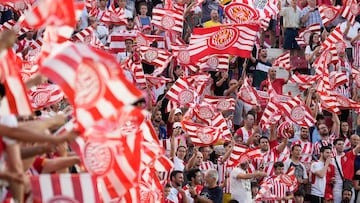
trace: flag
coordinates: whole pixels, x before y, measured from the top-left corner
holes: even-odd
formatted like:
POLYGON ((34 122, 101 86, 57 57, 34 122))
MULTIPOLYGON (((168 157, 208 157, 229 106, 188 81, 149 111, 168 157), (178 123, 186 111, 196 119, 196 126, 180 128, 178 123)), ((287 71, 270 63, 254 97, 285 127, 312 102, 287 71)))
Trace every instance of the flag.
POLYGON ((272 65, 275 66, 281 67, 288 71, 292 70, 290 63, 290 51, 286 51, 275 59, 272 65))
POLYGON ((114 4, 112 4, 105 12, 101 17, 99 21, 107 24, 120 25, 125 25, 127 24, 127 20, 125 14, 124 8, 118 7, 116 9, 114 4))
POLYGON ((338 109, 338 104, 336 98, 330 94, 330 91, 326 89, 325 85, 323 80, 319 80, 319 81, 316 87, 316 90, 320 97, 320 102, 321 108, 330 112, 332 112, 336 114, 338 114, 341 112, 339 108, 338 109))
POLYGON ((270 125, 277 123, 280 120, 281 116, 281 112, 276 104, 273 99, 270 99, 263 113, 259 123, 261 129, 265 130, 269 129, 270 125))
POLYGON ((163 30, 168 31, 172 31, 180 33, 184 32, 183 31, 183 22, 184 24, 183 12, 179 10, 167 9, 158 8, 154 8, 152 12, 152 24, 163 30))
POLYGON ((37 176, 31 176, 31 181, 33 200, 34 203, 49 202, 79 202, 96 203, 101 202, 97 185, 96 181, 96 177, 92 176, 87 173, 83 173, 79 174, 41 174, 37 176))
POLYGON ((219 111, 229 110, 234 111, 235 109, 235 102, 236 102, 234 98, 230 96, 229 97, 223 96, 217 96, 205 95, 203 99, 203 101, 212 105, 217 109, 221 110, 219 111))
POLYGON ((257 21, 259 19, 260 15, 256 9, 251 5, 237 2, 233 2, 227 5, 226 4, 224 11, 226 15, 232 23, 240 24, 247 23, 253 23, 257 21))
POLYGON ((15 20, 13 19, 11 19, 5 22, 1 25, 0 26, 0 31, 9 30, 14 30, 17 34, 17 36, 20 36, 26 33, 27 32, 31 31, 30 30, 29 28, 23 26, 19 28, 20 27, 16 27, 21 25, 17 25, 15 20))
POLYGON ((288 117, 291 121, 300 126, 310 127, 314 125, 316 120, 313 117, 311 111, 308 106, 305 105, 302 100, 298 97, 293 97, 286 102, 280 103, 282 104, 278 105, 280 110, 288 117))
POLYGON ((356 0, 346 0, 343 5, 342 8, 341 12, 341 16, 348 20, 353 26, 355 22, 355 18, 360 14, 359 5, 356 0))
POLYGON ((191 90, 190 85, 188 82, 187 78, 183 77, 179 77, 175 82, 167 93, 166 96, 169 100, 174 102, 181 107, 182 106, 188 106, 193 103, 195 103, 195 100, 196 96, 195 92, 191 90))
POLYGON ((98 183, 104 184, 106 187, 106 191, 112 199, 113 198, 120 197, 136 184, 140 174, 141 152, 143 136, 140 126, 145 120, 145 111, 130 105, 120 109, 114 117, 99 121, 90 128, 86 130, 82 136, 87 140, 83 152, 83 160, 89 173, 98 176, 98 183))
POLYGON ((256 90, 249 84, 248 78, 245 78, 245 79, 242 86, 240 88, 238 94, 237 92, 237 97, 244 102, 250 105, 254 106, 258 105, 257 96, 258 98, 256 90))
POLYGON ((213 127, 187 121, 182 121, 184 131, 188 133, 190 137, 193 144, 197 146, 208 146, 214 144, 219 140, 220 136, 220 129, 218 128, 213 127))
POLYGON ((295 74, 293 74, 289 80, 290 83, 294 83, 298 85, 299 90, 303 91, 313 86, 313 85, 317 80, 319 77, 319 75, 314 76, 310 75, 299 74, 297 71, 295 74))
POLYGON ((320 16, 322 20, 323 25, 327 26, 329 24, 337 17, 340 11, 340 8, 338 7, 327 5, 324 4, 318 7, 320 14, 320 16))
POLYGON ((59 102, 63 99, 64 95, 59 86, 58 85, 50 84, 45 84, 36 87, 31 90, 30 89, 29 95, 32 107, 35 109, 41 109, 48 106, 55 104, 59 102))
POLYGON ((162 77, 157 77, 150 75, 146 74, 145 77, 146 80, 148 85, 155 88, 156 89, 157 89, 165 85, 166 83, 171 81, 171 79, 162 77))
POLYGON ((104 49, 105 47, 100 40, 96 35, 94 32, 94 28, 91 26, 90 26, 86 28, 77 33, 73 36, 73 40, 76 42, 82 42, 86 44, 90 45, 96 48, 104 49))
POLYGON ((2 115, 10 114, 23 115, 28 115, 32 114, 32 110, 25 86, 19 73, 22 68, 17 60, 17 56, 11 48, 10 49, 4 50, 0 52, 0 60, 1 58, 0 67, 0 78, 5 87, 6 92, 2 102, 1 109, 0 111, 2 115))
POLYGON ((349 80, 347 76, 346 73, 342 72, 341 73, 334 71, 332 71, 329 76, 330 89, 334 89, 339 86, 345 84, 346 84, 350 81, 349 80))
POLYGON ((119 108, 125 105, 133 103, 142 98, 142 94, 132 83, 128 81, 125 75, 119 69, 117 74, 113 73, 111 69, 119 66, 114 57, 98 49, 93 48, 83 44, 74 44, 70 43, 57 53, 52 55, 44 61, 39 71, 61 87, 70 102, 74 107, 76 116, 79 123, 82 127, 88 127, 98 120, 112 116, 116 113, 119 108))
POLYGON ((153 35, 146 35, 140 32, 137 32, 136 38, 136 42, 137 46, 145 46, 150 47, 152 43, 156 42, 157 44, 157 48, 165 48, 165 45, 166 41, 164 37, 165 36, 153 35))
POLYGON ((342 95, 336 92, 331 92, 330 94, 336 98, 337 103, 337 107, 341 109, 353 109, 357 111, 355 112, 359 112, 360 108, 360 104, 357 102, 342 95))
POLYGON ((76 25, 75 6, 73 0, 42 0, 28 12, 26 12, 24 16, 18 21, 22 23, 20 24, 23 26, 35 29, 39 29, 44 26, 49 25, 53 25, 59 27, 63 26, 67 28, 62 30, 64 32, 63 35, 70 37, 76 25))
POLYGON ((130 32, 126 30, 122 30, 120 31, 115 31, 111 34, 109 35, 108 40, 110 41, 109 48, 113 53, 124 52, 126 51, 125 40, 129 39, 134 40, 136 39, 136 32, 130 32))
POLYGON ((295 38, 299 46, 305 46, 309 44, 309 38, 311 34, 312 33, 316 33, 320 35, 321 27, 320 28, 320 23, 317 23, 310 25, 307 27, 302 29, 299 33, 298 37, 295 38))
POLYGON ((218 112, 213 117, 210 125, 212 126, 220 129, 221 136, 221 140, 222 139, 226 141, 231 141, 232 135, 232 134, 227 124, 226 120, 223 116, 222 113, 218 112))
POLYGON ((142 60, 146 63, 156 66, 158 70, 156 72, 159 74, 163 72, 171 60, 172 58, 172 54, 166 50, 164 49, 160 49, 152 47, 141 46, 139 49, 140 49, 140 54, 142 58, 142 60))
POLYGON ((200 72, 216 71, 227 72, 229 68, 229 55, 227 54, 216 54, 212 55, 206 56, 198 61, 200 62, 196 64, 199 66, 200 72))
POLYGON ((229 161, 227 167, 235 167, 242 162, 242 159, 246 157, 247 158, 253 159, 257 157, 261 157, 262 156, 261 149, 259 148, 248 148, 247 146, 238 144, 235 144, 229 158, 229 161))
POLYGON ((321 50, 325 50, 329 48, 333 45, 344 41, 344 39, 342 31, 340 30, 340 26, 337 26, 330 34, 326 39, 321 45, 321 50))
POLYGON ((227 25, 208 28, 195 28, 190 39, 188 50, 190 52, 191 62, 195 64, 202 58, 208 55, 215 54, 229 54, 246 58, 250 57, 253 49, 253 45, 255 41, 258 29, 258 25, 246 24, 242 24, 240 25, 235 25, 229 26, 227 25))

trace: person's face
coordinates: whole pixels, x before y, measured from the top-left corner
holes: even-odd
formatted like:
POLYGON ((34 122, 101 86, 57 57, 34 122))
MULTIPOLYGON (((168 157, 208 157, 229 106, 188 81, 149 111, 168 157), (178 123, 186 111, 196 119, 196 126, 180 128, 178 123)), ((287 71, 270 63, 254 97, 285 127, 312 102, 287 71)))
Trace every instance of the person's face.
POLYGON ((106 7, 107 3, 107 0, 100 0, 100 6, 102 7, 106 7))
POLYGON ((170 187, 166 187, 165 189, 164 187, 164 197, 166 197, 170 194, 171 188, 170 187))
POLYGON ((212 10, 210 16, 213 21, 217 21, 219 19, 219 15, 217 11, 216 10, 212 10))
POLYGON ((211 151, 209 147, 204 147, 202 152, 201 152, 203 156, 203 160, 205 160, 205 161, 209 159, 211 151))
POLYGON ((224 148, 226 153, 227 152, 230 150, 231 150, 232 145, 230 144, 229 144, 224 148))
POLYGON ((294 199, 295 199, 295 203, 303 203, 304 201, 304 197, 302 196, 295 196, 294 199))
POLYGON ((349 200, 350 201, 352 197, 352 195, 351 191, 349 191, 345 190, 342 194, 342 200, 349 200))
POLYGON ((253 197, 257 195, 259 191, 259 188, 257 187, 253 187, 252 186, 251 191, 253 197))
POLYGON ((309 135, 309 129, 307 128, 301 128, 300 134, 301 138, 306 139, 308 139, 309 135))
POLYGON ((186 154, 186 148, 184 147, 179 147, 177 151, 177 156, 178 158, 183 160, 185 158, 186 154))
POLYGON ((235 136, 234 139, 235 143, 238 144, 245 144, 243 142, 243 138, 240 136, 235 136))
POLYGON ((146 28, 148 29, 144 29, 142 30, 143 34, 150 35, 151 35, 151 28, 146 28))
POLYGON ((264 139, 260 139, 259 142, 259 146, 262 152, 263 151, 268 151, 269 147, 269 141, 268 140, 263 138, 264 139))
POLYGON ((250 86, 253 82, 253 76, 248 76, 248 79, 250 86))
POLYGON ((318 130, 320 135, 323 136, 328 136, 329 135, 329 131, 327 126, 325 124, 321 124, 320 123, 319 128, 318 130))
POLYGON ((128 20, 126 27, 128 30, 132 30, 134 27, 134 21, 132 20, 128 20))
POLYGON ((326 160, 330 158, 331 158, 331 156, 332 154, 330 149, 326 149, 325 151, 321 153, 322 156, 324 160, 326 160))
POLYGON ((252 127, 254 124, 254 116, 252 115, 247 115, 247 119, 245 121, 245 125, 250 126, 248 127, 252 127))
POLYGON ((204 179, 205 179, 205 183, 208 185, 212 185, 210 184, 214 182, 214 178, 207 173, 206 172, 204 179))
POLYGON ((180 187, 181 187, 184 182, 184 178, 183 173, 179 173, 174 177, 175 181, 174 179, 175 186, 180 187))
POLYGON ((132 51, 133 45, 133 41, 131 40, 126 40, 125 43, 126 50, 129 52, 130 51, 132 51))
POLYGON ((237 80, 232 79, 231 81, 230 79, 229 86, 230 87, 238 85, 237 84, 237 80))
POLYGON ((175 72, 176 76, 181 77, 184 75, 184 70, 183 72, 182 68, 178 68, 178 70, 177 68, 175 72))
POLYGON ((195 183, 194 181, 195 185, 201 185, 202 183, 202 174, 200 171, 196 173, 195 178, 195 183))
POLYGON ((178 113, 174 115, 174 121, 176 122, 180 122, 182 118, 182 114, 180 113, 178 113))
POLYGON ((154 118, 154 119, 156 122, 160 122, 162 120, 162 116, 161 111, 156 111, 154 118))
POLYGON ((143 5, 140 7, 140 12, 142 15, 146 15, 146 14, 148 10, 147 6, 143 5))
POLYGON ((170 91, 170 89, 173 84, 174 83, 167 83, 165 87, 164 92, 167 92, 169 89, 170 91))
POLYGON ((295 146, 297 147, 294 147, 293 151, 291 153, 292 156, 296 158, 299 158, 301 155, 302 148, 299 146, 295 146))
POLYGON ((320 36, 318 34, 314 34, 313 37, 313 42, 316 43, 320 42, 320 36))
POLYGON ((203 156, 201 152, 198 152, 195 158, 195 164, 196 166, 200 166, 201 165, 203 160, 203 156))
POLYGON ((267 56, 267 49, 261 49, 260 54, 260 56, 266 58, 267 56))
POLYGON ((341 128, 342 132, 348 132, 349 130, 349 124, 346 122, 342 122, 341 124, 341 128))
POLYGON ((284 167, 277 167, 274 172, 276 176, 277 175, 284 174, 284 167))
POLYGON ((335 148, 337 151, 338 152, 343 152, 344 150, 344 142, 342 141, 338 141, 335 146, 335 148))
POLYGON ((307 0, 309 6, 311 7, 315 7, 316 5, 316 4, 315 0, 307 0))
POLYGON ((297 4, 296 0, 292 0, 291 2, 291 6, 296 6, 297 4))
POLYGON ((358 135, 354 134, 352 136, 351 134, 350 141, 350 142, 353 147, 357 145, 358 144, 360 139, 358 135))
POLYGON ((276 74, 277 72, 275 68, 270 68, 269 71, 269 75, 271 79, 275 79, 276 78, 276 74))
POLYGON ((126 0, 118 0, 118 4, 120 8, 125 8, 126 4, 126 0))

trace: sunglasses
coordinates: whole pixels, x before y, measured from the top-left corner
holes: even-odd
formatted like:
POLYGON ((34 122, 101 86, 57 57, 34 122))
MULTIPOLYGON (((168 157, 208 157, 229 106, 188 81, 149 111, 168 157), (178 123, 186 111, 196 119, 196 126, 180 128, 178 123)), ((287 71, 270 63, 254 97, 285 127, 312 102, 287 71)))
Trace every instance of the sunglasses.
POLYGON ((179 126, 175 127, 172 129, 181 129, 181 127, 179 126))

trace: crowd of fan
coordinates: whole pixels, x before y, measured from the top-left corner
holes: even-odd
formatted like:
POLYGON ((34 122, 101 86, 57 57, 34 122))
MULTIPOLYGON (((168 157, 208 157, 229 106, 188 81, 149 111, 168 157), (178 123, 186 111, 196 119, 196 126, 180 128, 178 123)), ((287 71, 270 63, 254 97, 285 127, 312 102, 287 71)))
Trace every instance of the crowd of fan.
MULTIPOLYGON (((334 20, 328 27, 322 26, 322 34, 312 33, 305 51, 297 45, 295 38, 301 28, 316 23, 322 24, 317 4, 342 5, 339 1, 292 0, 279 2, 280 15, 273 17, 268 30, 261 32, 259 46, 254 46, 254 55, 248 60, 234 57, 230 63, 228 72, 212 72, 212 94, 219 96, 233 96, 236 101, 235 111, 227 115, 228 125, 233 134, 233 141, 220 143, 214 146, 198 147, 193 145, 182 129, 181 121, 186 109, 174 109, 167 114, 166 107, 169 101, 165 96, 173 83, 178 77, 186 75, 186 70, 179 66, 169 69, 164 75, 172 80, 158 91, 151 93, 147 108, 152 112, 151 120, 166 153, 174 161, 174 169, 167 174, 159 174, 164 182, 164 194, 167 202, 242 202, 246 203, 255 202, 262 182, 274 179, 278 176, 287 172, 293 166, 299 187, 295 192, 289 193, 286 187, 277 189, 273 188, 269 191, 279 198, 274 202, 360 202, 356 195, 360 189, 360 141, 357 114, 352 110, 342 110, 341 115, 333 115, 318 108, 319 98, 312 87, 306 91, 305 98, 316 120, 316 125, 310 128, 294 126, 294 136, 290 138, 278 139, 276 125, 263 132, 258 124, 266 104, 257 107, 249 106, 238 99, 236 95, 243 82, 245 73, 255 88, 266 91, 269 86, 268 78, 278 94, 283 94, 283 87, 289 79, 277 78, 277 68, 272 66, 267 56, 268 49, 264 48, 266 31, 270 34, 270 46, 292 50, 292 54, 299 55, 303 53, 309 64, 307 73, 314 74, 312 63, 320 54, 320 44, 336 25, 340 24, 346 40, 346 52, 339 54, 340 62, 332 67, 332 71, 346 72, 349 82, 339 87, 338 91, 348 98, 359 101, 358 89, 352 83, 350 71, 351 63, 359 69, 360 63, 360 26, 359 19, 352 25, 340 17, 334 20), (228 159, 235 144, 240 144, 252 148, 261 148, 262 158, 250 160, 245 159, 236 167, 227 167, 228 159)), ((20 202, 24 202, 24 194, 28 194, 30 190, 23 177, 25 168, 28 175, 35 175, 40 173, 69 172, 67 168, 80 162, 78 157, 67 150, 65 142, 74 139, 74 135, 55 137, 38 135, 46 130, 50 132, 65 123, 64 107, 54 105, 48 108, 40 110, 28 121, 22 117, 17 119, 10 116, 2 116, 0 126, 3 138, 1 144, 3 151, 7 154, 6 159, 2 161, 2 167, 6 165, 6 170, 0 173, 1 178, 10 184, 3 183, 9 190, 13 198, 20 202), (45 142, 45 144, 30 144, 33 142, 45 142)), ((165 4, 160 0, 119 0, 114 3, 126 8, 127 26, 115 26, 102 24, 99 20, 112 2, 105 0, 98 0, 96 16, 89 15, 90 10, 85 9, 77 26, 77 33, 91 25, 95 25, 97 35, 104 45, 109 45, 111 34, 124 30, 131 32, 141 32, 148 35, 161 35, 162 31, 151 24, 152 8, 161 8, 165 4)), ((184 15, 184 25, 183 40, 188 43, 193 27, 210 27, 219 25, 227 21, 222 6, 231 1, 206 0, 198 5, 194 2, 183 2, 194 8, 187 8, 184 15)), ((14 50, 26 60, 31 56, 30 44, 40 36, 41 32, 30 31, 19 38, 14 50)), ((125 52, 115 53, 119 62, 123 62, 134 54, 135 43, 133 37, 125 40, 125 52)), ((11 10, 1 11, 1 24, 12 18, 17 18, 17 14, 11 10)), ((155 70, 151 65, 143 64, 145 73, 151 73, 155 70)), ((0 91, 2 98, 5 91, 0 91)))

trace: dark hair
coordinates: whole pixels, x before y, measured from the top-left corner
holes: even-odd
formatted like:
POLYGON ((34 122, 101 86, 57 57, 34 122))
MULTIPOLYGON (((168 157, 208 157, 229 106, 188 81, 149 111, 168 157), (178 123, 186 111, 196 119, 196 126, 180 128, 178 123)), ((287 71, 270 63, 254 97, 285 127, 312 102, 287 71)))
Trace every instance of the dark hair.
POLYGON ((233 199, 232 199, 227 203, 239 203, 237 200, 233 199))
POLYGON ((3 97, 4 97, 6 92, 5 87, 3 83, 0 83, 0 96, 3 97))
POLYGON ((346 122, 347 123, 349 122, 345 121, 341 121, 340 124, 340 137, 345 138, 350 138, 351 134, 351 130, 349 129, 347 133, 345 135, 341 128, 341 124, 346 122))
POLYGON ((171 172, 170 177, 170 179, 171 181, 174 176, 175 178, 177 174, 181 173, 182 175, 183 171, 177 170, 175 170, 171 172))
POLYGON ((325 120, 325 117, 321 114, 317 114, 316 117, 316 121, 323 120, 325 120))
POLYGON ((258 189, 259 185, 257 182, 253 181, 251 183, 251 188, 256 187, 257 187, 258 189))
POLYGON ((333 145, 336 145, 339 141, 343 141, 344 143, 344 139, 340 138, 338 138, 334 140, 333 145))
POLYGON ((321 153, 328 149, 329 150, 331 151, 333 149, 329 146, 322 146, 320 149, 320 151, 321 153))
POLYGON ((223 146, 224 148, 231 144, 231 142, 229 141, 225 142, 224 142, 223 146))
POLYGON ((203 152, 206 147, 209 147, 210 149, 210 146, 201 146, 203 147, 199 147, 199 152, 203 152))
POLYGON ((300 147, 301 148, 303 147, 299 144, 295 144, 291 147, 291 151, 294 151, 295 146, 296 147, 300 147))
POLYGON ((263 136, 259 138, 259 142, 262 140, 260 139, 265 139, 269 141, 269 138, 265 136, 263 136))
POLYGON ((313 37, 314 39, 314 35, 319 34, 315 32, 312 32, 309 37, 309 45, 311 50, 313 51, 316 47, 320 45, 321 44, 314 44, 313 37))
POLYGON ((352 195, 352 189, 350 188, 344 188, 342 191, 342 196, 345 191, 350 191, 352 195))
POLYGON ((173 187, 169 184, 171 183, 166 183, 165 188, 170 188, 173 187))
POLYGON ((284 167, 284 166, 283 162, 278 161, 274 163, 274 169, 277 169, 279 167, 284 167))
POLYGON ((187 176, 186 176, 188 181, 191 181, 192 178, 196 178, 196 173, 201 172, 201 170, 197 168, 193 169, 191 169, 187 172, 187 176))
POLYGON ((306 194, 303 188, 299 188, 294 194, 294 196, 300 196, 305 197, 306 194))

